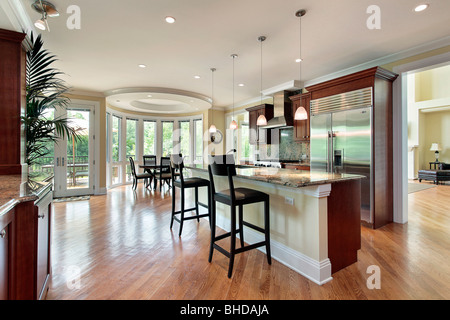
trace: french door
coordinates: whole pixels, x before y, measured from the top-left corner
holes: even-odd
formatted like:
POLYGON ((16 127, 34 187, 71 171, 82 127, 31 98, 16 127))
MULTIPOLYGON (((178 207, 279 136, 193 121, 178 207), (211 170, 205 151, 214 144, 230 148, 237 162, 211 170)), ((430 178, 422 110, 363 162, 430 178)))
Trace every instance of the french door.
POLYGON ((69 125, 76 129, 79 139, 74 139, 66 137, 63 139, 59 139, 55 145, 54 174, 54 196, 59 197, 76 196, 94 194, 94 133, 94 106, 84 105, 72 105, 63 109, 55 110, 55 117, 67 117, 69 125))

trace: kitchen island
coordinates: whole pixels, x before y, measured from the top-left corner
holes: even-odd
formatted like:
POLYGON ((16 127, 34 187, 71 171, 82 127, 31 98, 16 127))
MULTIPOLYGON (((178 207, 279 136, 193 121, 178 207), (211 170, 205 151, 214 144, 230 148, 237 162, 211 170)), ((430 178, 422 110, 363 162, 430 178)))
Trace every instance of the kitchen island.
MULTIPOLYGON (((316 283, 322 284, 332 280, 332 274, 357 261, 357 252, 360 248, 361 240, 360 209, 361 194, 360 190, 362 175, 327 173, 314 171, 256 167, 236 165, 237 174, 234 179, 235 187, 244 187, 254 189, 269 194, 270 200, 271 249, 273 258, 295 270, 316 283)), ((244 207, 244 219, 249 222, 263 227, 263 204, 251 204, 244 207)), ((217 212, 216 225, 226 231, 230 230, 230 208, 217 202, 216 208, 217 212)), ((191 175, 209 179, 207 165, 186 165, 187 169, 191 171, 191 175)), ((262 241, 261 235, 248 228, 244 228, 244 238, 249 244, 262 241)), ((227 177, 215 177, 216 189, 221 190, 228 189, 227 177)), ((207 203, 207 192, 199 194, 200 201, 207 203)))

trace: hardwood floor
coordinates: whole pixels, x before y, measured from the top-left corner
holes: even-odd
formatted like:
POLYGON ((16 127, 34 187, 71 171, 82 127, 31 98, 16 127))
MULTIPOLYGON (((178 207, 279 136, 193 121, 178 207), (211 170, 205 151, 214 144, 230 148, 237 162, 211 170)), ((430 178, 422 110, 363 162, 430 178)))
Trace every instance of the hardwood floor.
POLYGON ((63 202, 54 204, 52 239, 52 279, 47 299, 73 300, 78 299, 98 300, 179 299, 195 300, 248 299, 254 300, 331 299, 450 299, 450 185, 442 185, 409 195, 409 223, 402 225, 393 223, 376 230, 362 227, 362 247, 358 254, 358 262, 334 274, 332 280, 321 287, 273 259, 271 267, 267 263, 265 255, 256 249, 237 256, 232 279, 227 278, 228 259, 216 251, 212 263, 208 263, 209 237, 209 224, 207 219, 186 221, 184 227, 182 237, 178 238, 178 222, 169 230, 171 205, 170 191, 147 191, 140 183, 135 193, 127 186, 111 189, 106 196, 94 196, 88 201, 63 202), (381 289, 369 289, 366 283, 369 276, 366 269, 372 265, 380 266, 381 289))

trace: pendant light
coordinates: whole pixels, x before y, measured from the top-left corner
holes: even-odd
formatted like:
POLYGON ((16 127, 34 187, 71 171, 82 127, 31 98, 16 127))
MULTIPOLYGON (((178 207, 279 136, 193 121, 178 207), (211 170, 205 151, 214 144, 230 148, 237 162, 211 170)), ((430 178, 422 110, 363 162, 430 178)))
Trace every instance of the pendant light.
MULTIPOLYGON (((262 44, 266 39, 266 37, 264 36, 260 36, 259 35, 258 40, 261 44, 261 72, 260 80, 261 84, 260 90, 261 98, 261 106, 262 104, 262 99, 263 95, 262 90, 262 52, 262 44)), ((264 114, 262 114, 258 117, 257 122, 257 126, 263 126, 267 125, 267 120, 264 114)))
MULTIPOLYGON (((301 42, 302 38, 301 19, 306 13, 306 10, 301 9, 303 10, 299 10, 296 12, 296 16, 299 17, 300 32, 300 38, 299 43, 300 43, 299 47, 300 55, 298 60, 297 60, 299 64, 299 71, 300 69, 299 76, 299 81, 301 81, 301 77, 302 61, 303 61, 302 57, 301 42)), ((294 120, 306 120, 308 119, 308 115, 306 109, 302 106, 300 106, 296 111, 294 116, 294 120)))
POLYGON ((215 68, 211 68, 212 76, 212 99, 211 106, 212 104, 211 110, 211 114, 212 118, 211 121, 212 123, 209 129, 209 132, 212 133, 216 133, 217 131, 216 127, 213 122, 213 117, 214 109, 213 111, 214 99, 214 73, 216 70, 215 68))
POLYGON ((233 103, 232 116, 232 120, 230 124, 230 129, 233 130, 237 129, 238 128, 238 124, 237 123, 234 119, 234 85, 234 59, 239 56, 236 54, 232 54, 231 56, 233 59, 233 103))

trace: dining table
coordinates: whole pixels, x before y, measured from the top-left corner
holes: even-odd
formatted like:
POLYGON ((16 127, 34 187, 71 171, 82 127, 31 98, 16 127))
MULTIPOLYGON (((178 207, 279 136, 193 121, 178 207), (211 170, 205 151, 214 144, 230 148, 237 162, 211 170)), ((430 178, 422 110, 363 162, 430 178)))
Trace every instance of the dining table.
MULTIPOLYGON (((150 170, 153 170, 158 169, 162 170, 166 168, 169 168, 170 170, 170 165, 151 164, 139 164, 139 168, 143 169, 144 171, 152 174, 153 176, 152 181, 155 178, 154 183, 154 189, 156 189, 156 183, 157 179, 154 177, 155 175, 155 173, 150 170)), ((174 174, 177 176, 180 174, 178 172, 174 174)), ((153 181, 148 182, 151 184, 151 182, 153 181)), ((169 185, 170 187, 170 184, 169 185)))

